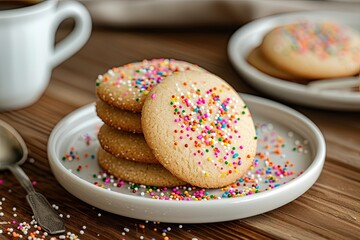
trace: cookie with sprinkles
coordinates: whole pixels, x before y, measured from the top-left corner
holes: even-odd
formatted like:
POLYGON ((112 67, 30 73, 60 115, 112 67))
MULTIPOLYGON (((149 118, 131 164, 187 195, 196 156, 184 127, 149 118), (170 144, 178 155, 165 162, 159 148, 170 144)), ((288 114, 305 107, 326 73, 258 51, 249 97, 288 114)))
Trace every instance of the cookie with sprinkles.
POLYGON ((326 21, 322 22, 301 21, 277 27, 266 34, 260 47, 262 52, 267 59, 279 68, 297 76, 307 79, 322 79, 351 76, 360 73, 360 34, 353 29, 346 26, 342 26, 336 23, 326 21))
POLYGON ((116 157, 120 157, 125 159, 134 161, 152 164, 159 164, 159 163, 148 146, 143 135, 144 134, 135 134, 118 130, 110 127, 105 124, 100 128, 98 135, 98 139, 101 146, 105 150, 116 157))
POLYGON ((186 183, 179 179, 174 176, 160 164, 153 164, 141 163, 130 161, 120 158, 118 158, 110 154, 101 148, 99 148, 97 155, 98 162, 101 167, 106 170, 111 174, 120 179, 134 183, 152 186, 158 186, 160 187, 165 186, 169 187, 173 186, 186 185, 186 183))
POLYGON ((116 129, 128 132, 137 133, 142 133, 141 120, 141 115, 142 114, 129 111, 122 110, 120 109, 107 104, 100 100, 96 100, 96 112, 98 117, 106 124, 116 129))
POLYGON ((141 112, 144 101, 146 97, 154 86, 162 81, 163 78, 172 74, 175 72, 191 70, 205 71, 205 70, 193 64, 172 59, 153 59, 151 60, 144 60, 140 62, 136 62, 113 68, 103 75, 99 75, 96 84, 96 91, 97 95, 101 100, 110 105, 124 110, 136 112, 141 112))
POLYGON ((143 131, 146 141, 160 163, 173 174, 184 181, 198 187, 211 188, 223 187, 241 178, 251 165, 255 155, 257 139, 253 121, 249 110, 237 92, 222 79, 212 74, 198 71, 187 71, 168 76, 163 82, 152 89, 144 104, 142 115, 142 123, 143 131))

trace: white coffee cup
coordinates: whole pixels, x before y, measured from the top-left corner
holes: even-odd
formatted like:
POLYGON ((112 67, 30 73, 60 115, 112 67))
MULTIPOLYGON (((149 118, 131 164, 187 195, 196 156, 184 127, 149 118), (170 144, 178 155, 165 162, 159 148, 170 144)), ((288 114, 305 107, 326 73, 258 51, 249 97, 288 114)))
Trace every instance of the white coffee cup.
POLYGON ((91 32, 91 18, 86 8, 78 2, 65 2, 59 5, 57 0, 44 0, 36 4, 20 8, 0 11, 0 110, 10 110, 22 108, 31 105, 39 99, 48 85, 50 78, 52 69, 75 53, 85 44, 89 37, 91 32), (55 34, 60 23, 67 18, 73 18, 75 22, 75 29, 66 37, 55 45, 55 34))

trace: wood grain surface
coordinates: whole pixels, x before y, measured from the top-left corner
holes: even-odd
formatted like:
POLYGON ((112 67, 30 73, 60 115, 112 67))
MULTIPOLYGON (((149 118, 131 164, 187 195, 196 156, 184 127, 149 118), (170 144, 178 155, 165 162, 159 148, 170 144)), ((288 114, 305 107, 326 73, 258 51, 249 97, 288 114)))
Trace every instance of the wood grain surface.
MULTIPOLYGON (((137 60, 163 57, 179 59, 198 64, 228 81, 237 91, 270 98, 250 86, 236 73, 227 56, 227 43, 234 29, 214 31, 178 30, 159 30, 155 31, 143 30, 122 31, 117 29, 95 28, 89 41, 81 51, 54 69, 50 83, 42 98, 36 104, 24 109, 0 113, 0 118, 14 126, 23 136, 30 151, 30 160, 23 165, 23 169, 36 184, 35 188, 48 198, 49 202, 59 207, 58 212, 63 215, 67 230, 83 239, 166 239, 162 234, 163 229, 171 228, 166 235, 169 239, 360 239, 360 113, 319 110, 288 104, 308 117, 320 128, 326 138, 327 152, 325 165, 321 175, 313 187, 300 197, 284 206, 272 211, 249 218, 221 223, 205 224, 183 224, 182 228, 177 224, 145 222, 108 213, 92 207, 68 193, 55 179, 50 169, 47 157, 47 141, 52 130, 59 120, 77 108, 95 100, 95 78, 111 67, 125 64, 137 60)), ((32 212, 25 199, 26 193, 21 187, 9 171, 0 171, 0 223, 1 237, 11 239, 19 236, 7 233, 13 228, 14 232, 21 233, 17 227, 20 222, 31 222, 32 212)), ((26 240, 29 235, 22 233, 26 240)), ((43 236, 41 230, 38 236, 43 236)))

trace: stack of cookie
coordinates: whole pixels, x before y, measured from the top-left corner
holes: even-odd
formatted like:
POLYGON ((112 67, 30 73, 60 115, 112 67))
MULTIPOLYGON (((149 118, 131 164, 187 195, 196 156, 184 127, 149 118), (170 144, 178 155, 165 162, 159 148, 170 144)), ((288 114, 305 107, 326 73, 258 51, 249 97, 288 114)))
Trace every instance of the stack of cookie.
POLYGON ((214 188, 221 187, 231 184, 244 175, 251 165, 255 155, 256 143, 254 124, 249 110, 237 92, 222 79, 191 64, 173 60, 159 59, 129 64, 119 68, 114 68, 98 79, 97 94, 99 99, 96 108, 97 114, 105 123, 100 129, 98 137, 101 146, 97 156, 100 166, 113 175, 124 180, 140 184, 156 186, 175 186, 187 184, 205 188, 214 188))
POLYGON ((205 71, 204 70, 192 64, 171 59, 154 59, 152 60, 145 60, 110 69, 107 73, 98 77, 96 84, 96 91, 98 98, 96 105, 96 111, 98 116, 102 119, 105 124, 100 128, 98 136, 101 147, 98 153, 98 160, 100 165, 117 177, 127 181, 156 186, 172 186, 185 184, 185 182, 175 177, 160 164, 148 146, 142 133, 141 118, 141 111, 146 97, 150 94, 150 90, 164 78, 176 72, 191 70, 205 71))
POLYGON ((264 37, 261 45, 250 52, 247 59, 249 63, 259 70, 271 76, 281 79, 304 83, 314 80, 344 77, 352 76, 360 73, 360 34, 354 30, 336 23, 330 22, 319 22, 303 21, 276 27, 267 33, 264 37))

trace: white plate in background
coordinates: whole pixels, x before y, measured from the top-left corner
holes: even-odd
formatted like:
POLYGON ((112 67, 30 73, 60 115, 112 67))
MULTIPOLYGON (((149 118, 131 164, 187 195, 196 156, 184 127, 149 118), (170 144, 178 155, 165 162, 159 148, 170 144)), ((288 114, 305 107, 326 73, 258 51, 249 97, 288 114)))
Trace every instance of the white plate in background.
POLYGON ((360 13, 353 12, 310 11, 306 12, 300 12, 277 15, 272 16, 256 20, 245 25, 235 32, 230 39, 228 46, 228 55, 230 60, 235 68, 244 78, 250 84, 262 91, 278 99, 302 105, 327 109, 355 111, 360 111, 360 92, 351 92, 331 90, 320 90, 308 87, 308 86, 276 78, 268 75, 256 69, 246 61, 246 57, 252 49, 260 45, 262 39, 265 34, 276 26, 303 20, 324 21, 332 21, 340 24, 349 26, 360 31, 360 13))
MULTIPOLYGON (((151 199, 150 195, 140 196, 146 189, 140 188, 135 194, 127 188, 131 186, 127 183, 118 188, 112 184, 104 184, 102 180, 94 177, 101 169, 96 162, 96 150, 99 145, 97 138, 97 132, 102 123, 100 119, 96 116, 94 104, 87 105, 71 113, 59 122, 51 133, 48 144, 48 155, 51 168, 56 178, 63 187, 76 197, 89 204, 106 211, 125 216, 144 220, 179 223, 200 223, 226 221, 243 218, 263 213, 277 208, 299 197, 313 185, 319 176, 323 167, 325 156, 325 142, 321 132, 310 120, 300 113, 290 108, 278 103, 251 95, 241 94, 250 109, 257 127, 258 141, 257 152, 262 152, 273 161, 275 166, 279 165, 284 166, 287 160, 295 165, 291 167, 288 163, 287 170, 295 173, 287 177, 273 176, 280 182, 272 183, 265 181, 271 179, 264 176, 262 180, 256 177, 259 182, 259 189, 262 190, 272 184, 273 189, 241 197, 231 198, 212 199, 205 201, 175 201, 151 199), (274 153, 271 146, 275 145, 281 143, 281 154, 274 153), (70 161, 63 157, 67 154, 74 155, 75 160, 70 161), (277 183, 280 186, 274 187, 277 183), (98 186, 93 183, 98 182, 98 186), (103 184, 103 188, 99 186, 103 184)), ((259 165, 249 172, 249 176, 265 166, 265 160, 258 157, 259 165)), ((209 189, 208 193, 220 196, 224 193, 221 189, 209 189)), ((242 189, 241 185, 233 189, 242 189)), ((165 195, 169 193, 165 191, 165 195)))

